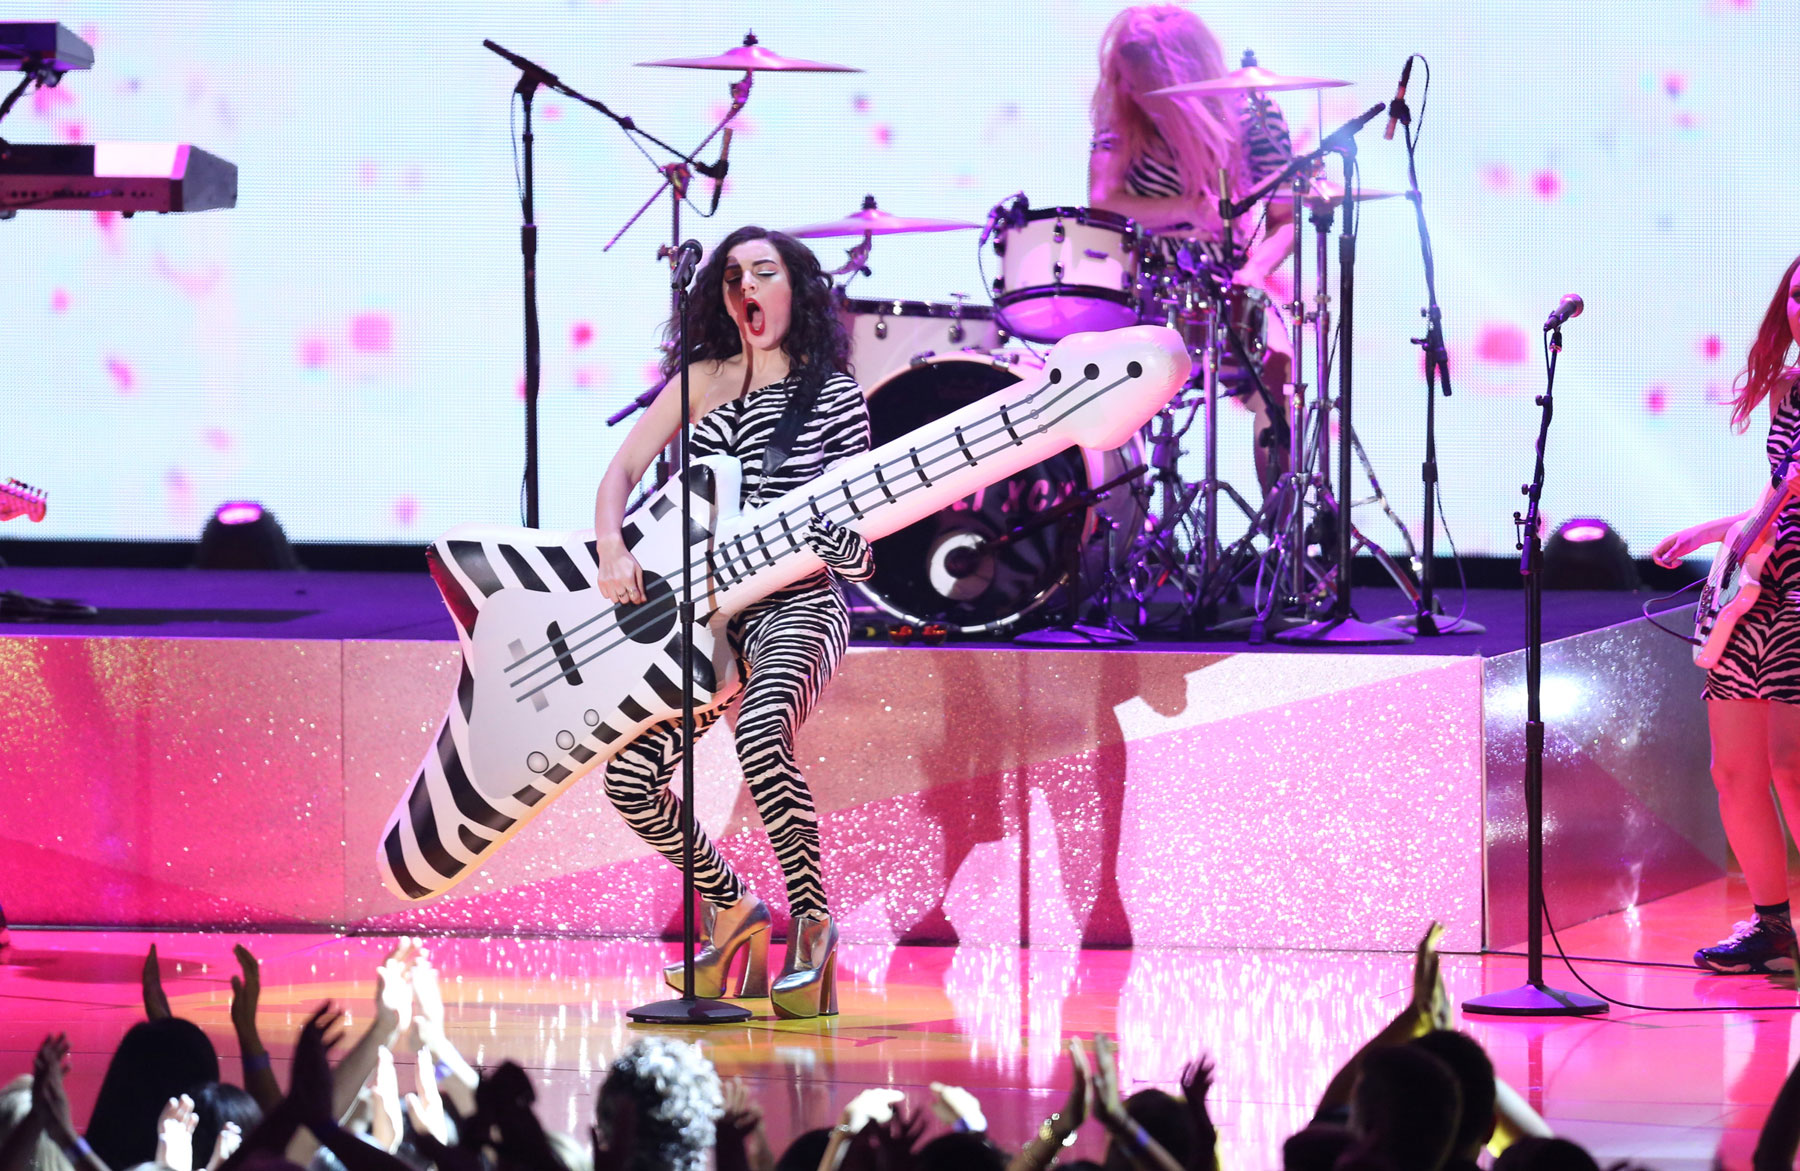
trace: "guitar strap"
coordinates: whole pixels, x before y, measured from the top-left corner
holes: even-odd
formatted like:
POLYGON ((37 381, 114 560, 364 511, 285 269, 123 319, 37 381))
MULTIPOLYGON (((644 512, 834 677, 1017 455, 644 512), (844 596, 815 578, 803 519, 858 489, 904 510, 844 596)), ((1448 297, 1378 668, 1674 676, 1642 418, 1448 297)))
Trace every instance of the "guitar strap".
POLYGON ((811 372, 803 372, 799 384, 791 394, 764 450, 763 463, 763 475, 765 483, 773 478, 788 459, 804 425, 815 409, 824 379, 812 376, 811 372))

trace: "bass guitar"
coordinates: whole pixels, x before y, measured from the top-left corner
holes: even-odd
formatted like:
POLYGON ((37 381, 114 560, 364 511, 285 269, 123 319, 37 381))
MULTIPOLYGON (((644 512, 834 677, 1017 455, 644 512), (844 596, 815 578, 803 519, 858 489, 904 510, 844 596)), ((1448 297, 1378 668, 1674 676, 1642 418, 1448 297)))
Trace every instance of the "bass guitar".
POLYGON ((1762 593, 1761 574, 1774 548, 1776 517, 1800 487, 1800 469, 1793 469, 1796 449, 1790 448, 1776 469, 1756 508, 1730 528, 1713 562, 1695 611, 1693 662, 1705 669, 1711 669, 1720 659, 1739 618, 1753 607, 1762 593))
POLYGON ((695 711, 724 705, 737 690, 736 661, 725 636, 725 621, 754 601, 823 568, 803 537, 816 516, 876 540, 1072 445, 1115 448, 1135 434, 1184 384, 1192 364, 1179 334, 1162 326, 1069 336, 1052 349, 1043 370, 885 445, 836 465, 821 477, 754 510, 739 510, 741 466, 729 456, 695 460, 690 473, 695 619, 691 632, 677 629, 682 547, 678 481, 665 485, 625 521, 621 535, 642 567, 646 602, 616 606, 599 599, 592 533, 461 525, 428 549, 427 562, 457 626, 463 663, 456 693, 431 747, 380 836, 376 865, 385 884, 403 899, 422 900, 444 892, 469 874, 582 775, 601 765, 640 732, 681 712, 683 637, 691 634, 695 711))

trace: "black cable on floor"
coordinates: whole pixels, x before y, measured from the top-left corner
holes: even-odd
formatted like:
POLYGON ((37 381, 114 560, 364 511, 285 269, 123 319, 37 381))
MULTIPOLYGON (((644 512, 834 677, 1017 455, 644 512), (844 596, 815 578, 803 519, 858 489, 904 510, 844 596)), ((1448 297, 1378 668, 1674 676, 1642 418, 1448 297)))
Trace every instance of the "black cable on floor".
MULTIPOLYGON (((1576 968, 1562 946, 1549 911, 1547 900, 1543 900, 1542 910, 1544 921, 1559 955, 1570 974, 1591 994, 1609 1004, 1641 1011, 1673 1013, 1800 1011, 1800 1003, 1788 1005, 1755 1005, 1657 1006, 1643 1005, 1610 997, 1589 983, 1576 968)), ((1696 967, 1695 972, 1705 972, 1710 970, 1696 967)), ((1727 973, 1712 973, 1719 976, 1727 973)), ((1800 980, 1800 972, 1795 977, 1800 980)))

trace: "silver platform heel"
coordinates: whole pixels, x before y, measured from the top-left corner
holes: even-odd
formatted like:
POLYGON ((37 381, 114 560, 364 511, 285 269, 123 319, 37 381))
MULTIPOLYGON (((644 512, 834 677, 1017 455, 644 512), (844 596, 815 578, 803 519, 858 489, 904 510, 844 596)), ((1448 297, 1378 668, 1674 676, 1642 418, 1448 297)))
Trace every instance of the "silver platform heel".
POLYGON ((836 971, 838 932, 831 918, 808 916, 794 921, 790 928, 786 960, 782 974, 776 981, 771 992, 772 1005, 777 1016, 784 1019, 797 1019, 838 1014, 836 971))
MULTIPOLYGON (((729 975, 739 952, 747 947, 748 956, 736 996, 740 998, 759 998, 769 994, 767 954, 771 916, 766 904, 753 894, 748 894, 728 908, 718 908, 709 902, 703 902, 702 926, 703 946, 695 957, 694 995, 705 1000, 724 997, 729 975)), ((679 993, 684 988, 684 965, 678 963, 664 968, 665 981, 679 993)))

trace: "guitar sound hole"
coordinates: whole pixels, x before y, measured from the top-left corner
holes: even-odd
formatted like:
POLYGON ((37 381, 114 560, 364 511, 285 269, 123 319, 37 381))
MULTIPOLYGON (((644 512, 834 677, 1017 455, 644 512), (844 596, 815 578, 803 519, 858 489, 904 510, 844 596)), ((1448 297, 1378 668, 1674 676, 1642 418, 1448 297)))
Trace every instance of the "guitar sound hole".
POLYGON ((664 577, 645 571, 644 576, 645 602, 619 605, 616 610, 621 631, 631 640, 645 644, 661 643, 675 626, 677 618, 677 600, 670 584, 664 577))

